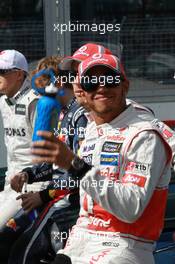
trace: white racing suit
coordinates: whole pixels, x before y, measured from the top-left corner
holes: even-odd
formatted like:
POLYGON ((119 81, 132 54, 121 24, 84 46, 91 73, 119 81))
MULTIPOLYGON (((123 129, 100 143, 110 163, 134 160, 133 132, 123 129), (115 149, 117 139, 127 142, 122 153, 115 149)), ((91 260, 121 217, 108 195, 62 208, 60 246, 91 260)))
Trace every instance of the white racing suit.
POLYGON ((142 114, 142 118, 146 118, 146 120, 150 120, 152 123, 156 125, 158 129, 170 146, 172 150, 173 157, 172 164, 172 169, 174 174, 175 172, 175 131, 173 130, 167 125, 163 122, 156 118, 155 119, 154 113, 152 110, 132 100, 128 99, 126 100, 127 104, 127 105, 132 104, 133 107, 137 110, 138 114, 142 114))
MULTIPOLYGON (((20 203, 22 202, 16 200, 17 193, 11 189, 10 182, 10 177, 23 169, 27 167, 32 166, 32 156, 30 152, 32 136, 33 124, 35 109, 38 97, 34 93, 30 86, 30 81, 26 78, 20 90, 11 98, 8 98, 4 95, 0 97, 0 111, 2 116, 4 129, 5 144, 7 149, 7 166, 8 168, 6 174, 4 191, 0 192, 0 226, 4 224, 5 219, 11 216, 21 208, 20 203)), ((29 191, 37 191, 41 189, 42 183, 35 183, 27 187, 29 191)))
POLYGON ((67 242, 65 249, 58 252, 69 256, 73 264, 141 264, 154 263, 153 254, 154 242, 159 238, 163 225, 168 189, 170 178, 171 149, 158 130, 156 126, 146 121, 146 117, 143 119, 132 105, 111 122, 96 126, 94 122, 89 124, 84 142, 81 147, 81 155, 86 162, 90 163, 95 166, 82 178, 80 185, 81 208, 79 218, 67 242))

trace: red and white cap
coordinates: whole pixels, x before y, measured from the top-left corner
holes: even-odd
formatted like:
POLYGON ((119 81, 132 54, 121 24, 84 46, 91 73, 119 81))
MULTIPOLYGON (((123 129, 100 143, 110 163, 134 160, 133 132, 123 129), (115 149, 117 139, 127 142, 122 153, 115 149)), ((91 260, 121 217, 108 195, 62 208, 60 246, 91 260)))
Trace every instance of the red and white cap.
POLYGON ((60 69, 63 70, 69 70, 71 69, 71 65, 73 61, 81 62, 85 60, 91 56, 96 53, 105 54, 112 54, 112 52, 108 49, 101 45, 93 43, 87 43, 79 48, 72 56, 66 57, 65 57, 59 65, 60 69))
POLYGON ((9 69, 13 69, 15 68, 20 69, 26 72, 28 72, 28 64, 26 59, 24 55, 21 53, 15 50, 5 50, 0 52, 0 69, 5 69, 3 70, 9 69))
POLYGON ((96 66, 102 65, 113 70, 117 73, 120 74, 127 80, 126 75, 124 71, 124 69, 118 57, 114 56, 115 55, 105 54, 101 54, 98 53, 94 54, 87 59, 81 62, 78 68, 79 75, 81 76, 85 75, 86 72, 90 69, 96 66))

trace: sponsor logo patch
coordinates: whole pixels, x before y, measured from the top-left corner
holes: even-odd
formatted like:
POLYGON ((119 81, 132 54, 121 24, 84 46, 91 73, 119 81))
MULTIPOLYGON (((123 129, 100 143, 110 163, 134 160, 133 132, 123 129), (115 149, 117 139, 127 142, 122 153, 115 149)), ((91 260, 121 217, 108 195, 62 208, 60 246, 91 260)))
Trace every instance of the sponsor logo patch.
POLYGON ((113 155, 101 154, 100 160, 100 164, 103 165, 118 166, 119 166, 119 153, 115 154, 117 155, 113 155))
POLYGON ((59 140, 60 140, 65 143, 66 141, 66 135, 60 134, 59 136, 59 140))
POLYGON ((104 135, 104 132, 102 128, 100 127, 101 128, 97 128, 97 133, 99 137, 104 135))
POLYGON ((121 146, 122 148, 122 143, 119 143, 106 141, 103 145, 102 148, 102 152, 113 153, 120 152, 121 146))
POLYGON ((93 145, 84 146, 83 151, 84 152, 88 152, 94 150, 95 146, 95 144, 91 144, 93 145))
POLYGON ((156 121, 153 121, 153 125, 155 125, 160 131, 166 139, 170 138, 174 135, 173 134, 170 130, 167 130, 169 129, 165 127, 168 127, 162 123, 164 122, 161 123, 156 121))
POLYGON ((59 121, 62 121, 64 117, 64 113, 62 112, 61 112, 59 117, 59 121))
POLYGON ((15 107, 15 114, 21 115, 25 115, 26 113, 26 105, 20 104, 16 104, 15 107))
POLYGON ((126 173, 127 171, 137 173, 142 173, 146 175, 148 174, 149 164, 139 163, 131 161, 129 161, 126 166, 126 173))
POLYGON ((110 253, 111 249, 106 249, 108 250, 105 250, 101 252, 97 255, 92 256, 91 260, 90 260, 89 264, 100 263, 101 259, 105 258, 104 257, 110 253))
POLYGON ((119 247, 120 244, 116 242, 112 242, 108 241, 110 242, 102 242, 102 246, 113 247, 119 247))
POLYGON ((19 128, 4 128, 5 134, 6 136, 13 137, 17 136, 22 137, 26 136, 26 133, 25 128, 17 129, 19 128))
POLYGON ((6 226, 14 230, 15 232, 17 230, 17 226, 15 221, 12 217, 6 224, 6 226))
POLYGON ((172 137, 173 135, 173 133, 166 129, 164 129, 163 132, 164 137, 167 139, 172 137))
POLYGON ((126 174, 122 179, 122 183, 129 183, 137 185, 140 187, 144 187, 146 182, 146 177, 142 176, 140 176, 133 174, 126 174))
POLYGON ((106 221, 102 219, 91 216, 90 217, 90 224, 92 224, 96 226, 103 227, 109 227, 111 220, 110 219, 106 221))
POLYGON ((83 156, 83 160, 88 164, 91 165, 92 163, 92 154, 85 156, 83 156))
POLYGON ((117 166, 113 166, 109 167, 106 167, 100 171, 101 176, 107 177, 112 180, 118 180, 119 174, 119 167, 117 166))
POLYGON ((107 140, 116 141, 124 141, 125 139, 125 137, 121 135, 110 135, 112 136, 107 136, 107 140))

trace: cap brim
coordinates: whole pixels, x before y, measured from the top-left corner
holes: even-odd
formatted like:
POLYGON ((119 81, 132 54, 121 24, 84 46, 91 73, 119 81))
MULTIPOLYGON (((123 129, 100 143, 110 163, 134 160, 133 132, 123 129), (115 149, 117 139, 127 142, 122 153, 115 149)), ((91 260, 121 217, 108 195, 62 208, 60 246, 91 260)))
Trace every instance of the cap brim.
POLYGON ((12 65, 6 62, 0 60, 0 69, 7 70, 8 69, 12 69, 13 68, 12 65))
POLYGON ((118 70, 113 67, 109 65, 104 63, 105 64, 101 63, 103 64, 95 63, 92 65, 92 64, 88 67, 84 70, 86 71, 83 71, 81 75, 85 75, 83 74, 87 73, 87 71, 95 67, 99 66, 103 66, 114 71, 115 73, 122 74, 120 70, 118 70))
POLYGON ((72 67, 72 63, 75 62, 81 62, 81 60, 79 60, 70 56, 71 57, 65 57, 67 58, 63 59, 63 61, 59 63, 59 68, 62 70, 73 70, 72 67))
POLYGON ((23 69, 15 67, 8 63, 3 61, 0 61, 0 68, 1 70, 5 70, 18 69, 23 71, 28 74, 29 73, 28 69, 23 69))

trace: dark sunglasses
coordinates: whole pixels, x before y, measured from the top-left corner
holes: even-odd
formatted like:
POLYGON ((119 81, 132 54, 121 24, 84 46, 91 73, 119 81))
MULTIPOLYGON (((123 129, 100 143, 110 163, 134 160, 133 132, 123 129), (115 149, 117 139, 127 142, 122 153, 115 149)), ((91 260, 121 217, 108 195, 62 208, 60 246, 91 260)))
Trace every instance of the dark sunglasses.
POLYGON ((12 72, 17 71, 20 69, 14 68, 12 69, 0 69, 0 75, 4 75, 9 73, 12 72))
POLYGON ((123 79, 120 75, 112 74, 105 74, 103 75, 98 77, 96 76, 82 76, 80 82, 82 89, 87 92, 92 92, 96 90, 97 90, 98 86, 101 85, 106 87, 104 88, 109 88, 118 87, 123 79))

